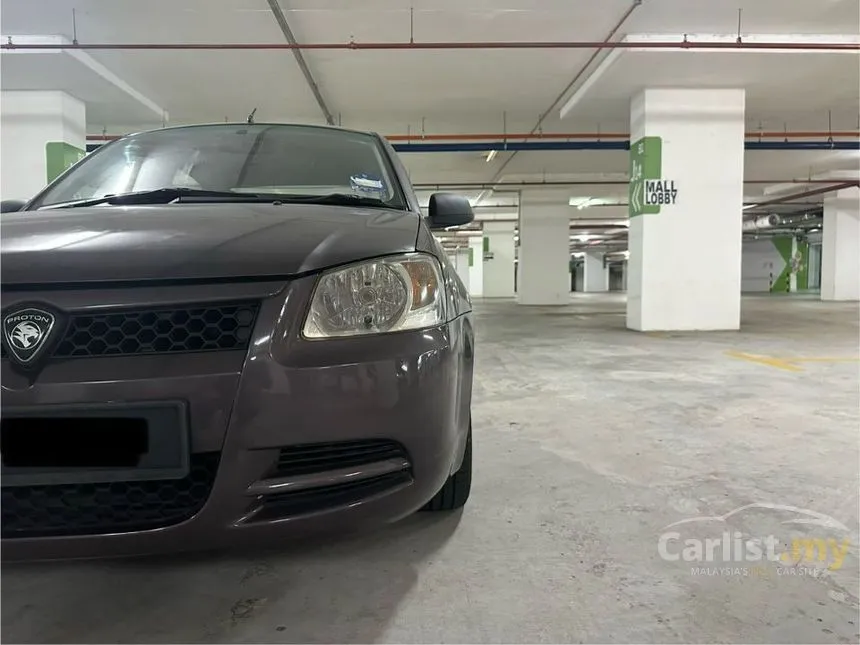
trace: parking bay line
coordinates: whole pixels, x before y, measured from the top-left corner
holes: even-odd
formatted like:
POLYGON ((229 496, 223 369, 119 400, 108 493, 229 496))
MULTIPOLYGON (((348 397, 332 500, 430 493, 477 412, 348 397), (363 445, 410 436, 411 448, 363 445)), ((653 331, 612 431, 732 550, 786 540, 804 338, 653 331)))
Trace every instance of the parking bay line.
POLYGON ((831 363, 854 362, 860 362, 860 358, 832 357, 773 357, 742 352, 734 351, 726 351, 726 355, 738 359, 761 364, 787 371, 800 372, 805 370, 797 363, 831 363))

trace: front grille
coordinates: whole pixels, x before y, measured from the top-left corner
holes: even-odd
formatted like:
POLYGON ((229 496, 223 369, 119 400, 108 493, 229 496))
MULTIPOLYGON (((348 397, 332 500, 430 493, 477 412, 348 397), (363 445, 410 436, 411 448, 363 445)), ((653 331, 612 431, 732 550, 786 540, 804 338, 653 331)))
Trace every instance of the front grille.
POLYGON ((258 303, 225 304, 115 311, 92 314, 72 314, 63 338, 52 354, 57 358, 137 355, 236 350, 247 350, 258 309, 258 303))
POLYGON ((218 467, 220 453, 199 453, 191 456, 190 471, 184 479, 172 480, 131 481, 75 484, 2 487, 2 538, 12 538, 87 535, 155 529, 173 525, 188 519, 200 511, 209 496, 218 467))
POLYGON ((281 449, 275 471, 270 477, 279 477, 318 473, 338 469, 362 465, 393 458, 409 459, 405 450, 399 443, 389 440, 374 439, 370 440, 362 440, 296 445, 281 449))
POLYGON ((284 517, 300 515, 353 504, 376 495, 391 491, 411 483, 413 479, 410 471, 400 471, 362 480, 352 481, 326 486, 265 496, 261 509, 252 517, 251 522, 267 521, 284 517))

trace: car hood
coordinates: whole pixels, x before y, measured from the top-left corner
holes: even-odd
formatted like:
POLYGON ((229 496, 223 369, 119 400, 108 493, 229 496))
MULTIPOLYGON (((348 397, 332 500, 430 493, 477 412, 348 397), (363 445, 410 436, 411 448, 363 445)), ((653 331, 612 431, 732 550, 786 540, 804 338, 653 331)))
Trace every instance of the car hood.
POLYGON ((417 213, 394 210, 306 204, 214 204, 210 203, 120 207, 113 206, 70 209, 27 211, 4 215, 0 223, 3 284, 39 284, 99 281, 285 276, 311 272, 352 261, 388 254, 415 250, 419 221, 417 213))

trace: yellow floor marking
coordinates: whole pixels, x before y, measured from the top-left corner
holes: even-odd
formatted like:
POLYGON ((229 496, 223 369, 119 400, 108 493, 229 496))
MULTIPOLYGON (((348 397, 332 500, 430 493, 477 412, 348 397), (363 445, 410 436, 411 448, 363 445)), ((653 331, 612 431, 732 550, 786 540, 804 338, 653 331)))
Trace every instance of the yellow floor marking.
POLYGON ((860 357, 850 358, 824 357, 805 357, 801 358, 786 358, 781 360, 798 363, 803 362, 817 362, 828 363, 851 362, 860 362, 860 357))
POLYGON ((726 354, 731 357, 739 359, 762 364, 779 369, 796 372, 800 372, 805 371, 797 363, 831 363, 854 362, 860 362, 860 358, 830 357, 772 357, 733 351, 727 351, 726 354))
POLYGON ((728 351, 725 353, 731 357, 758 363, 787 371, 800 372, 804 370, 783 360, 765 356, 750 354, 742 352, 728 351))

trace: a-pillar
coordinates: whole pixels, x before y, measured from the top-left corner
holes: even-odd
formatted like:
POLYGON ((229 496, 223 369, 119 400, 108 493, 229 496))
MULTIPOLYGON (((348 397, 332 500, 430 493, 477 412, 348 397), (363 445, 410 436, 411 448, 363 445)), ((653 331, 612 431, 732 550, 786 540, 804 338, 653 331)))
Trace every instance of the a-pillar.
POLYGON ((821 300, 855 301, 860 300, 860 225, 860 188, 855 187, 839 191, 824 198, 824 204, 821 259, 821 300))
POLYGON ((483 226, 483 249, 486 257, 483 267, 483 296, 488 298, 493 297, 513 297, 514 293, 515 261, 514 230, 515 226, 514 222, 500 221, 501 222, 484 221, 483 226))
POLYGON ((484 263, 483 256, 483 236, 474 236, 469 239, 470 264, 469 271, 469 286, 470 294, 475 297, 481 297, 483 294, 483 267, 484 263))
POLYGON ((609 290, 609 278, 608 269, 605 265, 603 254, 591 253, 586 252, 584 256, 584 292, 605 292, 609 290))
POLYGON ((568 204, 550 204, 533 201, 528 194, 523 193, 520 204, 517 300, 520 305, 561 305, 570 303, 570 210, 568 204))
POLYGON ((85 155, 86 143, 86 116, 85 105, 79 100, 61 91, 3 91, 0 95, 0 124, 3 136, 0 183, 0 196, 5 200, 10 199, 29 200, 67 168, 85 155))
POLYGON ((737 330, 740 324, 741 254, 744 160, 745 93, 743 89, 645 89, 632 98, 631 111, 629 269, 627 289, 627 327, 636 330, 737 330))

